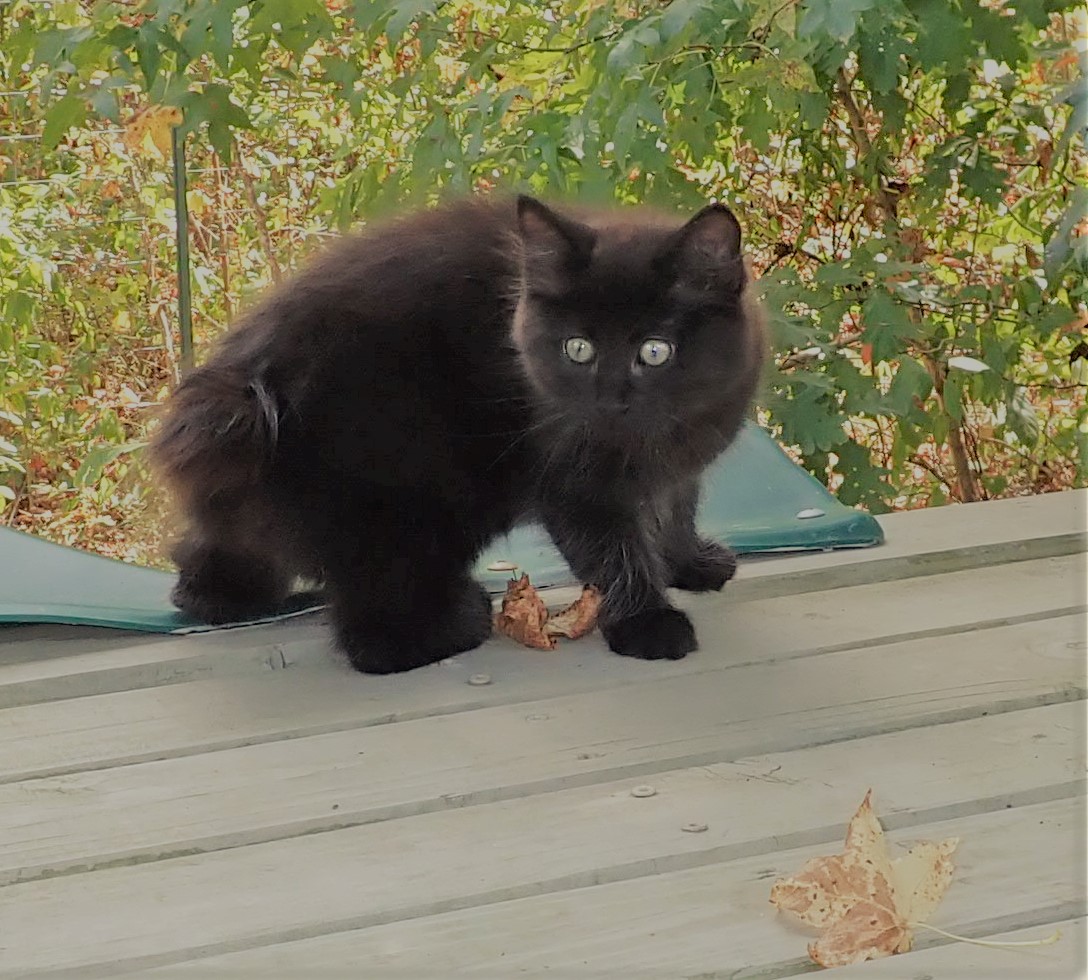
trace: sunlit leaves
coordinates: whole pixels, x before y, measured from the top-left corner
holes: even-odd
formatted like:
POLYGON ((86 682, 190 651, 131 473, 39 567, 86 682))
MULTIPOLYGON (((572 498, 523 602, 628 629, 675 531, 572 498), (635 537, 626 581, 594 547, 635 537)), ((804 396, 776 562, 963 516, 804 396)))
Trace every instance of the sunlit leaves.
POLYGON ((392 3, 380 2, 367 2, 363 0, 357 6, 357 16, 361 16, 367 27, 371 28, 380 23, 390 44, 395 46, 401 39, 410 24, 434 14, 438 5, 437 0, 396 0, 392 3), (383 9, 387 12, 383 18, 380 13, 383 9))
POLYGON ((805 11, 798 30, 799 35, 803 37, 817 36, 824 34, 844 44, 850 41, 856 32, 860 15, 878 5, 881 0, 810 0, 805 5, 805 11))
POLYGON ((872 346, 872 359, 876 361, 892 360, 906 346, 906 342, 917 337, 920 333, 919 326, 912 318, 910 309, 898 302, 884 289, 875 289, 863 305, 864 340, 872 346))
POLYGON ((920 422, 924 416, 923 407, 933 390, 933 379, 926 367, 913 357, 903 356, 899 362, 885 400, 888 407, 896 416, 915 416, 915 421, 920 422))
POLYGON ((940 69, 945 72, 955 73, 977 49, 977 42, 971 36, 966 14, 958 2, 946 0, 913 0, 911 7, 918 24, 918 34, 916 42, 916 54, 919 65, 926 70, 940 69))
POLYGON ((44 127, 42 133, 42 141, 45 146, 50 148, 54 147, 71 128, 82 125, 86 118, 87 112, 87 101, 76 95, 67 95, 52 105, 46 114, 44 127))
MULTIPOLYGON (((938 474, 954 419, 1007 440, 1061 460, 1074 455, 1084 413, 1081 392, 1070 395, 1068 427, 1046 415, 1047 391, 1069 391, 1071 327, 1087 297, 1088 239, 1080 225, 1086 198, 1074 181, 1088 110, 1078 57, 1039 32, 1073 3, 1033 0, 997 5, 970 0, 672 0, 668 3, 384 0, 145 0, 139 5, 65 6, 56 23, 22 22, 0 43, 0 61, 30 63, 41 97, 31 128, 62 149, 86 126, 126 123, 136 105, 178 106, 195 176, 214 154, 238 180, 237 147, 275 235, 303 223, 312 234, 459 191, 524 188, 600 201, 647 202, 689 211, 714 196, 737 206, 767 296, 777 364, 762 407, 776 432, 848 501, 879 507, 920 481, 938 494, 952 491, 910 461, 921 453, 938 474), (957 368, 970 357, 990 367, 979 374, 957 368)), ((3 252, 0 266, 19 270, 1 289, 0 347, 50 300, 27 260, 3 252)), ((250 207, 242 207, 234 234, 240 254, 259 257, 267 250, 250 207)), ((214 244, 218 191, 206 186, 207 212, 194 215, 194 228, 214 244)), ((212 262, 197 274, 209 305, 220 288, 237 293, 212 262)), ((170 222, 170 207, 145 201, 158 225, 170 222)), ((117 248, 139 253, 140 243, 117 236, 117 248)), ((978 435, 982 463, 994 445, 978 435)))

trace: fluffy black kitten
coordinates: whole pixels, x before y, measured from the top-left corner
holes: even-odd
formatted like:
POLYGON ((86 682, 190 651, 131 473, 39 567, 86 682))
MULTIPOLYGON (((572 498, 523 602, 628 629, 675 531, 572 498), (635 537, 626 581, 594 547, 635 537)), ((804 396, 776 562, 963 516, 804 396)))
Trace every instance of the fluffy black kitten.
POLYGON ((578 577, 603 589, 602 632, 613 651, 638 658, 680 658, 697 647, 691 622, 666 597, 668 585, 694 591, 720 589, 736 569, 730 550, 695 536, 698 475, 733 439, 750 404, 763 359, 762 324, 747 296, 739 223, 725 206, 711 205, 684 223, 645 210, 561 214, 533 198, 463 201, 347 237, 259 304, 179 386, 152 446, 154 462, 181 502, 189 527, 175 555, 181 574, 172 599, 182 610, 213 624, 267 613, 284 599, 297 575, 323 581, 339 644, 357 669, 375 674, 406 670, 476 647, 488 637, 492 623, 489 597, 469 572, 487 543, 523 520, 541 520, 578 577))

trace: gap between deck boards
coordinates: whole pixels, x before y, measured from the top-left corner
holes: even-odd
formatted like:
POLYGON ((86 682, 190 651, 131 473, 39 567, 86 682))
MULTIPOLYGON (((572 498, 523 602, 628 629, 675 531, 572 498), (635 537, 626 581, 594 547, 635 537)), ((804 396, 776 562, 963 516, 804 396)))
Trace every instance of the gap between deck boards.
MULTIPOLYGON (((267 958, 278 948, 302 947, 314 942, 344 940, 351 934, 365 935, 369 930, 427 928, 428 921, 460 913, 483 916, 525 902, 534 903, 564 896, 574 901, 588 900, 589 889, 630 886, 721 865, 723 887, 738 880, 729 867, 753 866, 755 859, 767 861, 769 874, 757 876, 768 891, 775 875, 798 869, 806 858, 841 845, 843 827, 841 823, 808 832, 761 839, 744 852, 728 846, 692 855, 653 858, 442 899, 298 925, 161 952, 111 958, 109 962, 91 960, 77 966, 22 970, 19 976, 88 978, 108 977, 173 965, 189 967, 189 975, 213 976, 206 967, 217 958, 230 959, 234 953, 244 961, 247 954, 263 959, 263 976, 278 960, 267 958)), ((1006 821, 998 825, 997 816, 1006 813, 1004 800, 999 808, 948 819, 946 806, 898 813, 895 821, 881 818, 890 831, 918 830, 927 840, 959 835, 966 844, 1008 834, 1006 821)), ((959 934, 969 929, 1005 928, 1032 923, 1039 912, 1045 923, 1084 914, 1084 901, 1069 899, 1060 902, 982 918, 963 917, 941 925, 959 934)), ((1063 827, 1084 816, 1075 794, 1051 802, 1033 801, 1007 817, 1063 827)), ((804 948, 804 938, 782 928, 781 944, 804 948)), ((785 976, 800 972, 801 958, 767 965, 786 968, 785 976)), ((975 869, 982 877, 995 876, 995 868, 975 869)), ((989 881, 991 893, 1000 891, 997 881, 989 881)), ((356 954, 348 958, 356 970, 360 963, 356 954)), ((1013 891, 1008 900, 1015 905, 1019 896, 1013 891)), ((767 975, 757 970, 751 976, 767 975)))
MULTIPOLYGON (((499 707, 530 703, 540 697, 535 689, 521 689, 508 695, 344 720, 340 722, 317 724, 232 738, 226 738, 115 756, 106 756, 77 763, 0 771, 0 786, 14 782, 87 772, 105 768, 116 768, 303 738, 333 734, 499 707)), ((794 660, 929 639, 935 639, 1048 621, 1081 614, 1085 607, 1060 607, 1041 611, 927 629, 909 630, 873 639, 859 639, 816 646, 803 650, 795 650, 762 660, 750 659, 723 664, 698 667, 684 671, 684 676, 707 675, 765 664, 782 663, 794 660)), ((648 682, 643 678, 632 674, 627 680, 618 678, 578 686, 580 692, 591 693, 596 690, 638 685, 648 682)), ((123 696, 126 691, 97 697, 123 696)), ((676 671, 668 671, 663 677, 676 676, 676 671)), ((24 710, 35 705, 17 705, 24 710)), ((566 692, 558 690, 554 696, 561 696, 566 692)))
MULTIPOLYGON (((1086 902, 1082 900, 1065 902, 1039 909, 980 920, 969 920, 945 930, 968 939, 985 939, 1008 932, 1032 929, 1039 932, 1035 939, 1045 938, 1051 926, 1077 919, 1086 914, 1086 902)), ((810 959, 800 957, 773 964, 766 964, 756 968, 686 974, 678 980, 773 980, 818 972, 810 959)), ((915 939, 911 952, 897 956, 897 972, 900 978, 909 976, 916 980, 936 980, 929 972, 915 963, 910 955, 953 945, 959 941, 931 933, 920 928, 915 931, 915 939)), ((852 970, 847 977, 864 976, 858 970, 852 970)), ((1026 980, 1029 975, 1019 974, 1026 980)), ((1064 980, 1076 980, 1071 976, 1064 980)))
POLYGON ((959 572, 896 586, 880 585, 832 591, 796 600, 775 599, 714 606, 718 613, 692 603, 705 650, 679 663, 634 663, 609 653, 595 637, 547 655, 490 644, 452 663, 393 678, 366 678, 329 665, 313 669, 266 672, 249 680, 236 676, 77 696, 68 699, 37 701, 39 682, 4 681, 5 672, 0 668, 0 703, 11 702, 0 714, 0 783, 220 750, 445 715, 580 691, 608 690, 653 679, 739 670, 760 662, 777 662, 912 641, 954 636, 1014 624, 1040 622, 1081 611, 1067 602, 1079 558, 1033 562, 1025 588, 998 590, 1003 576, 981 572, 981 597, 951 605, 946 597, 970 586, 973 577, 959 572), (92 746, 128 715, 124 742, 155 748, 88 755, 92 746), (208 714, 199 706, 208 698, 220 708, 199 730, 184 731, 186 717, 208 714), (497 683, 479 689, 465 686, 469 672, 488 672, 497 683), (42 760, 18 765, 23 749, 42 760), (937 625, 917 626, 918 609, 937 625), (717 648, 740 652, 722 657, 717 648), (50 755, 64 764, 48 763, 50 755))
POLYGON ((211 758, 183 757, 110 773, 41 778, 0 787, 0 829, 8 843, 0 849, 0 883, 13 883, 186 854, 219 851, 302 835, 324 833, 430 813, 517 799, 689 767, 725 763, 758 753, 786 752, 1081 700, 1084 696, 1076 653, 1070 648, 1079 620, 1055 620, 1042 632, 1022 626, 1004 627, 993 636, 975 633, 958 642, 955 658, 923 641, 887 648, 838 653, 791 664, 760 664, 739 673, 740 687, 708 688, 704 676, 680 676, 600 693, 581 693, 537 702, 527 716, 523 705, 403 723, 398 729, 368 728, 355 733, 296 740, 288 752, 275 744, 243 748, 211 758), (188 836, 153 840, 126 830, 124 851, 107 842, 111 829, 132 805, 145 825, 162 825, 174 808, 187 814, 188 836), (61 858, 50 844, 50 862, 17 851, 42 835, 77 841, 96 827, 101 841, 61 858), (407 781, 397 761, 404 752, 426 751, 434 746, 422 771, 407 781), (753 692, 781 691, 772 714, 744 709, 753 692), (306 806, 287 805, 294 785, 305 791, 306 806), (39 812, 24 832, 19 821, 38 801, 39 812), (850 678, 848 691, 828 678, 850 678), (210 819, 218 811, 238 817, 210 819), (989 664, 989 681, 978 680, 989 664), (463 770, 472 759, 472 778, 463 770))
MULTIPOLYGON (((1087 537, 1083 531, 1069 531, 1084 511, 1088 490, 889 516, 895 535, 885 546, 867 550, 795 555, 751 562, 749 574, 729 584, 725 594, 730 602, 744 602, 892 582, 907 584, 921 577, 1037 561, 1084 552, 1087 537), (1037 536, 1028 538, 1012 528, 1030 525, 1037 536)), ((305 662, 329 665, 337 662, 319 618, 308 623, 293 622, 182 637, 118 643, 118 649, 79 656, 41 655, 22 663, 13 660, 0 669, 0 707, 143 688, 241 672, 270 671, 305 662), (296 639, 317 630, 323 634, 320 641, 296 639)), ((49 644, 41 640, 18 644, 35 650, 49 644)), ((79 641, 74 636, 61 644, 75 651, 79 641)))
MULTIPOLYGON (((1037 723, 1035 717, 1068 717, 1069 724, 1079 712, 1052 707, 1074 699, 1028 698, 939 711, 911 710, 901 720, 857 721, 818 737, 819 725, 798 722, 779 734, 773 718, 765 726, 745 721, 713 738, 716 748, 689 754, 641 749, 649 758, 639 763, 614 765, 574 761, 573 751, 549 746, 544 758, 524 760, 528 769, 556 770, 552 775, 509 779, 510 761, 497 757, 482 765, 479 786, 461 793, 440 792, 451 781, 437 770, 431 796, 398 786, 384 770, 367 777, 359 766, 348 770, 335 761, 326 777, 300 785, 306 804, 276 813, 267 809, 275 797, 289 792, 301 760, 292 760, 281 784, 272 776, 232 793, 223 790, 221 779, 210 785, 198 770, 189 774, 151 766, 126 788, 104 782, 104 793, 63 780, 50 787, 14 786, 0 798, 8 843, 0 853, 0 885, 8 886, 200 854, 213 854, 263 844, 371 826, 375 824, 592 788, 606 792, 609 785, 637 778, 674 777, 677 772, 725 767, 770 753, 777 757, 869 739, 881 739, 914 733, 921 738, 953 737, 982 727, 995 732, 1037 723), (176 810, 186 813, 185 832, 177 836, 162 815, 176 810), (76 840, 82 833, 85 842, 62 859, 51 840, 76 840), (28 825, 12 819, 29 813, 36 801, 48 803, 28 825), (119 851, 113 826, 123 819, 128 827, 122 836, 128 848, 119 851), (163 784, 182 787, 175 799, 154 789, 163 784), (360 778, 369 779, 364 792, 351 788, 360 778), (52 857, 44 863, 38 855, 45 845, 52 857), (184 794, 186 785, 193 785, 193 801, 184 794), (217 811, 238 816, 211 819, 217 811), (136 819, 124 815, 135 804, 136 819)), ((233 764, 238 772, 254 770, 253 762, 239 759, 233 764)), ((327 751, 317 744, 313 760, 316 767, 327 751)), ((997 797, 983 794, 984 809, 997 797)), ((424 770, 418 780, 429 785, 431 779, 424 770)), ((438 770, 450 764, 443 758, 435 762, 438 770)))

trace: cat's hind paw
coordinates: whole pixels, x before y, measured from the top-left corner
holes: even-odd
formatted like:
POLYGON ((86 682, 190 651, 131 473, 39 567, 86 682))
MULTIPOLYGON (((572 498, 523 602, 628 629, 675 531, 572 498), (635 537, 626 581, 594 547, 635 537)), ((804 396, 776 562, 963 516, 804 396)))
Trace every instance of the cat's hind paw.
POLYGON ((686 561, 677 565, 674 569, 670 583, 672 587, 692 592, 720 591, 728 581, 734 577, 737 567, 736 555, 731 549, 715 542, 700 540, 695 554, 686 561))

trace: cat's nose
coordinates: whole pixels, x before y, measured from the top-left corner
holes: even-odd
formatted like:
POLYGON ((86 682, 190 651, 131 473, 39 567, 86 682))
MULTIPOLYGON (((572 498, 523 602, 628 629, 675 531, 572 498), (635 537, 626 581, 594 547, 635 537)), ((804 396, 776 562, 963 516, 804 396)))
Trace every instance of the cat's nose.
POLYGON ((598 411, 604 416, 608 418, 618 418, 628 413, 630 406, 627 402, 598 402, 598 411))

